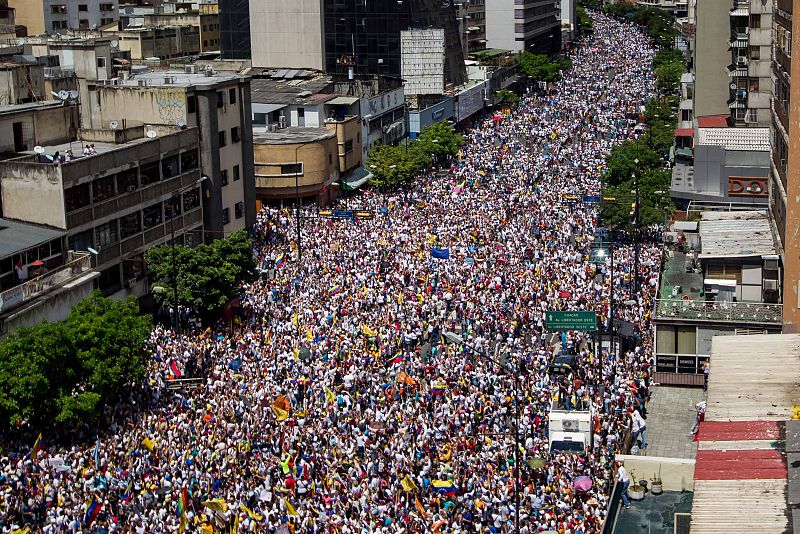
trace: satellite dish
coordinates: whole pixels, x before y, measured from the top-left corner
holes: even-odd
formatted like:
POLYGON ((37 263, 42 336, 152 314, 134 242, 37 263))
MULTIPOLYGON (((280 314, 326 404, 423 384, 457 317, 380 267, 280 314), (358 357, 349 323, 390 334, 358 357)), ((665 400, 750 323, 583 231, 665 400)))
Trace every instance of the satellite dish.
POLYGON ((58 92, 58 95, 59 99, 63 100, 67 100, 69 97, 69 92, 65 90, 62 90, 58 92))
POLYGON ((729 85, 729 86, 731 90, 735 90, 736 88, 736 83, 734 82, 729 85))
POLYGON ((73 100, 75 100, 78 98, 79 94, 80 93, 76 90, 70 90, 69 93, 69 98, 73 100))
POLYGON ((149 130, 146 134, 147 137, 152 139, 157 137, 157 133, 153 130, 149 130))
POLYGON ((58 99, 60 98, 59 93, 57 93, 53 91, 51 91, 51 93, 54 97, 54 98, 58 99))
POLYGON ((110 43, 112 47, 118 47, 119 43, 119 41, 115 39, 110 42, 110 43))
POLYGON ((91 247, 87 247, 87 251, 94 255, 99 255, 99 252, 95 249, 91 247))
POLYGON ((186 120, 182 118, 178 118, 176 121, 177 126, 181 127, 181 128, 186 126, 186 120))
POLYGON ((119 125, 117 121, 110 121, 109 125, 110 129, 115 130, 117 129, 119 125))
POLYGON ((43 154, 45 151, 44 147, 37 145, 33 149, 36 154, 43 154))

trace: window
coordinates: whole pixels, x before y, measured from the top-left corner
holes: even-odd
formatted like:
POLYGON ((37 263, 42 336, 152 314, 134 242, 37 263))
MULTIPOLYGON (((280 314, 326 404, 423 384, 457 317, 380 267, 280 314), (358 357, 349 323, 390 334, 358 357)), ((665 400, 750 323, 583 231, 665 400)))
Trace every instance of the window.
POLYGON ((118 240, 117 225, 117 220, 112 220, 95 228, 96 242, 99 247, 107 246, 116 243, 118 240))
POLYGON ((235 218, 237 219, 241 219, 244 215, 244 203, 240 201, 235 204, 235 218))
POLYGON ((351 139, 346 141, 345 142, 345 155, 349 154, 353 152, 353 140, 351 139))
POLYGON ((200 188, 191 190, 185 193, 183 199, 183 206, 184 212, 187 212, 197 208, 200 206, 200 188))
POLYGON ((79 29, 88 29, 90 28, 90 24, 88 19, 80 19, 79 22, 79 29))
POLYGON ((298 109, 297 107, 298 118, 304 118, 304 108, 300 107, 298 109))
POLYGON ((233 127, 231 130, 231 139, 232 143, 239 143, 241 139, 239 131, 239 127, 233 127))
POLYGON ((105 26, 114 22, 116 21, 112 18, 107 18, 103 17, 105 18, 101 18, 101 26, 105 26))
POLYGON ((208 40, 203 40, 203 48, 207 48, 208 46, 208 40))
POLYGON ((332 153, 329 153, 329 164, 332 164, 333 160, 332 162, 332 153))
POLYGON ((144 208, 143 211, 143 220, 145 229, 149 229, 155 227, 163 222, 163 205, 161 201, 155 204, 144 208))
POLYGON ((134 168, 121 172, 116 175, 117 186, 117 190, 121 194, 134 191, 137 189, 138 183, 138 168, 134 168))
POLYGON ((67 29, 67 21, 53 21, 52 24, 53 30, 62 30, 67 29))
POLYGON ((240 166, 238 165, 234 165, 233 168, 233 180, 234 182, 240 180, 241 176, 240 175, 240 166))
POLYGON ((749 49, 750 59, 755 60, 760 60, 760 46, 750 46, 749 49))
POLYGON ((51 8, 51 14, 66 14, 67 12, 67 5, 65 4, 61 4, 57 5, 52 5, 51 8))
POLYGON ((222 221, 224 225, 229 223, 230 221, 230 217, 229 208, 224 208, 222 211, 222 221))
POLYGON ((761 15, 759 14, 751 14, 750 17, 749 27, 752 28, 760 28, 761 26, 761 15))
POLYGON ((83 251, 94 247, 93 236, 93 230, 87 230, 69 237, 68 242, 69 249, 77 251, 83 251))
POLYGON ((221 130, 218 134, 219 148, 226 146, 226 132, 221 130))
POLYGON ((142 229, 140 211, 135 212, 127 215, 119 219, 120 227, 120 235, 122 239, 130 237, 140 233, 142 229))
POLYGON ((192 150, 181 154, 181 172, 184 173, 190 170, 196 169, 198 166, 198 156, 196 151, 192 150))
POLYGON ((65 192, 65 201, 66 211, 68 212, 84 208, 90 204, 90 187, 89 183, 85 183, 66 189, 65 192))
POLYGON ((164 203, 165 220, 171 220, 173 216, 173 212, 176 216, 181 214, 181 203, 179 197, 172 197, 164 203))
POLYGON ((189 95, 187 98, 187 113, 192 114, 196 112, 197 104, 196 96, 194 95, 189 95))
POLYGON ((752 78, 750 79, 749 80, 749 86, 748 88, 750 92, 758 92, 759 90, 759 79, 757 78, 752 78))
POLYGON ((267 124, 267 114, 265 113, 254 113, 253 116, 253 125, 256 126, 264 126, 264 128, 267 124))
POLYGON ((224 106, 224 93, 220 91, 218 92, 217 93, 217 108, 223 108, 224 106))
POLYGON ((99 6, 99 10, 103 12, 113 11, 113 4, 109 3, 101 3, 99 6))
POLYGON ((160 166, 158 162, 154 162, 141 166, 141 182, 142 186, 146 186, 160 181, 160 166))
POLYGON ((88 5, 86 4, 79 4, 78 9, 79 12, 88 12, 88 5))
POLYGON ((228 179, 228 174, 227 170, 221 170, 220 175, 220 181, 222 186, 227 186, 229 182, 228 179))
POLYGON ((98 179, 94 180, 92 185, 93 191, 93 201, 96 203, 109 199, 115 196, 114 177, 115 176, 111 175, 98 179))
POLYGON ((177 155, 162 159, 162 175, 164 179, 171 178, 180 175, 179 156, 177 155))
POLYGON ((96 59, 96 63, 98 68, 105 68, 106 66, 106 58, 104 57, 97 57, 96 59))
POLYGON ((303 174, 303 163, 281 164, 279 169, 282 171, 279 173, 283 175, 288 174, 303 174))
POLYGON ((229 101, 230 105, 235 105, 237 101, 237 90, 236 88, 233 88, 229 89, 229 101))

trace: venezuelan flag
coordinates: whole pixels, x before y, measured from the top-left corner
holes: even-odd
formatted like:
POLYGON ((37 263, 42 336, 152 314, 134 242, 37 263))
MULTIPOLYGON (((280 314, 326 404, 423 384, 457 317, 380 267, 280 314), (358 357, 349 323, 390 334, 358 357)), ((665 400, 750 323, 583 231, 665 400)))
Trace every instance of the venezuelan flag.
POLYGON ((30 452, 30 457, 35 459, 39 451, 43 449, 44 447, 42 439, 42 434, 40 433, 34 443, 31 453, 30 452))
POLYGON ((342 286, 334 286, 329 289, 329 297, 331 297, 339 294, 343 291, 341 287, 342 286))
POLYGON ((443 496, 454 496, 456 492, 456 488, 452 481, 444 480, 433 480, 432 483, 438 493, 443 496))
POLYGON ((102 508, 102 503, 96 500, 92 499, 88 505, 84 517, 84 523, 89 526, 96 520, 100 513, 102 508))
POLYGON ((279 268, 284 265, 285 261, 285 255, 280 255, 275 261, 275 267, 276 269, 279 268))

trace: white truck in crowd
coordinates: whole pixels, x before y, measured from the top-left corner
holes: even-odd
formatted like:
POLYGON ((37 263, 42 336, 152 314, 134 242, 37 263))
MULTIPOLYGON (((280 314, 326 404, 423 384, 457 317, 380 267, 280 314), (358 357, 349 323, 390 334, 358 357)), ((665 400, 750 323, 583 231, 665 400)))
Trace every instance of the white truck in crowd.
POLYGON ((554 400, 551 405, 548 417, 548 436, 550 453, 559 451, 569 453, 580 454, 592 448, 593 444, 593 419, 591 411, 568 410, 554 400))

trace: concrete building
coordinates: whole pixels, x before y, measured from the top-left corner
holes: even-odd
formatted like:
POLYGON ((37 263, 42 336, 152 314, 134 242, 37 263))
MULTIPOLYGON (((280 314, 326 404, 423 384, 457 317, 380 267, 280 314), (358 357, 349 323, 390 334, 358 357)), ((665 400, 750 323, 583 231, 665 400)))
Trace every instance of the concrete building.
POLYGON ((323 207, 328 205, 336 193, 332 189, 332 185, 339 177, 337 153, 337 133, 326 128, 308 127, 288 127, 280 130, 253 133, 256 189, 259 203, 284 206, 296 203, 298 199, 303 203, 312 203, 323 207))
POLYGON ((772 108, 772 156, 770 191, 770 208, 780 241, 782 257, 785 267, 784 286, 786 290, 784 317, 784 333, 800 333, 800 243, 797 238, 800 231, 800 202, 796 201, 800 193, 800 109, 797 104, 800 100, 800 55, 791 51, 800 49, 800 22, 793 18, 793 12, 800 12, 800 1, 778 0, 775 6, 774 20, 775 28, 775 42, 772 66, 772 74, 775 81, 775 92, 772 108))
POLYGON ((248 228, 255 223, 255 194, 253 169, 250 79, 235 73, 207 71, 197 72, 194 66, 189 65, 182 71, 165 71, 141 73, 113 84, 96 83, 88 85, 88 96, 81 110, 83 128, 109 128, 113 121, 118 128, 136 124, 157 124, 200 129, 203 133, 200 139, 201 149, 199 167, 202 173, 209 178, 204 187, 207 194, 204 203, 206 241, 222 237, 240 229, 248 228))
POLYGON ((12 62, 0 62, 0 106, 28 103, 41 100, 50 100, 50 93, 45 93, 45 79, 44 75, 45 67, 40 61, 24 56, 14 56, 12 62))
POLYGON ((467 11, 467 53, 486 49, 486 0, 468 0, 467 11))
POLYGON ((311 69, 331 73, 346 73, 351 69, 358 75, 382 75, 399 77, 401 73, 400 31, 415 28, 439 28, 445 31, 445 76, 448 83, 459 85, 464 82, 463 54, 455 8, 451 3, 438 0, 383 0, 344 3, 315 0, 251 0, 249 13, 253 66, 258 68, 279 67, 294 69, 311 69))
POLYGON ((129 27, 123 30, 109 29, 102 31, 103 35, 108 36, 117 42, 120 50, 129 52, 131 59, 140 61, 157 58, 161 60, 166 60, 196 55, 201 52, 201 42, 200 27, 192 25, 182 25, 180 26, 139 27, 129 27))
POLYGON ((486 47, 491 48, 509 50, 517 52, 527 51, 545 53, 558 52, 561 48, 561 17, 559 11, 559 4, 550 0, 491 0, 485 4, 486 22, 486 47))
POLYGON ((733 124, 740 126, 759 126, 768 127, 771 121, 770 105, 772 94, 771 66, 772 30, 772 2, 758 2, 736 1, 730 10, 731 30, 730 46, 731 50, 731 62, 728 68, 730 79, 730 95, 728 100, 731 111, 733 124))
POLYGON ((27 27, 27 35, 54 34, 58 33, 63 34, 70 30, 85 30, 98 29, 113 23, 119 19, 118 0, 9 0, 8 5, 16 10, 16 23, 27 27))
POLYGON ((655 329, 656 381, 662 384, 703 385, 703 365, 711 353, 712 337, 745 333, 779 333, 781 326, 781 268, 766 210, 753 211, 745 207, 732 211, 703 211, 702 206, 696 211, 690 207, 690 214, 700 214, 699 222, 682 221, 673 223, 664 238, 667 245, 661 270, 660 283, 653 319, 655 329))
POLYGON ((124 12, 120 17, 120 24, 122 29, 175 27, 190 26, 198 28, 199 36, 199 52, 219 51, 220 47, 220 24, 217 4, 197 4, 188 8, 180 7, 181 5, 173 3, 166 3, 159 6, 141 7, 126 7, 122 8, 124 12))
POLYGON ((694 117, 725 115, 731 115, 731 110, 728 106, 731 80, 727 68, 731 61, 730 41, 731 29, 730 4, 729 0, 709 0, 697 2, 696 11, 695 43, 693 63, 695 79, 694 117))
MULTIPOLYGON (((66 116, 59 123, 48 115, 72 108, 60 104, 42 107, 43 117, 33 117, 42 128, 31 130, 31 142, 42 148, 35 150, 29 146, 0 162, 0 195, 3 217, 17 221, 30 222, 65 231, 67 239, 66 249, 77 252, 96 251, 95 265, 99 273, 98 286, 108 295, 123 296, 132 294, 140 297, 149 291, 144 275, 143 254, 150 247, 168 242, 174 232, 178 242, 193 246, 203 241, 203 211, 198 128, 164 127, 144 124, 114 129, 83 129, 76 139, 68 129, 66 116), (75 154, 69 161, 53 162, 55 155, 64 156, 69 149, 75 154), (83 147, 93 144, 96 155, 83 156, 83 147)), ((20 107, 21 121, 30 111, 30 103, 20 107)))
POLYGON ((57 143, 64 139, 68 139, 77 130, 78 118, 78 113, 75 105, 66 105, 58 101, 46 101, 12 105, 0 107, 0 155, 7 156, 32 151, 36 145, 47 145, 57 143))
POLYGON ((66 319, 75 304, 90 295, 100 274, 92 269, 90 252, 67 251, 66 232, 62 230, 0 218, 0 339, 20 327, 31 326, 45 321, 54 322, 66 319))
POLYGON ((561 27, 561 37, 562 47, 568 46, 576 38, 577 30, 576 5, 575 0, 561 0, 560 5, 561 27))

